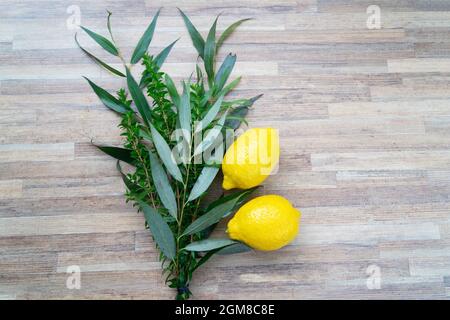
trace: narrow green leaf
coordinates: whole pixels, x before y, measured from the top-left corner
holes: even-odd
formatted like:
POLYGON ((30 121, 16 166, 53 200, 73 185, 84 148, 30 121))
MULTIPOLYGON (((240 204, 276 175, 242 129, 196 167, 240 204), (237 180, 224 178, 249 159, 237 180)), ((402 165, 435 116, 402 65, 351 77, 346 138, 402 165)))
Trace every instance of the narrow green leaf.
POLYGON ((219 39, 217 42, 217 52, 227 38, 230 36, 239 25, 246 21, 251 20, 251 18, 245 18, 247 19, 243 19, 236 22, 231 25, 226 29, 224 31, 219 38, 219 39))
POLYGON ((238 242, 236 243, 225 247, 219 250, 218 250, 217 254, 222 255, 234 254, 252 251, 253 250, 252 248, 245 245, 245 244, 238 242))
POLYGON ((223 248, 219 248, 217 249, 211 250, 207 252, 204 256, 199 259, 191 270, 191 272, 193 272, 199 268, 199 267, 205 263, 216 253, 223 248))
MULTIPOLYGON (((197 180, 192 188, 191 192, 187 201, 191 201, 201 196, 209 187, 213 181, 221 167, 205 166, 202 170, 197 180)), ((205 159, 205 161, 210 161, 216 163, 221 163, 223 158, 223 152, 224 148, 223 144, 223 140, 221 140, 219 145, 215 148, 215 152, 209 159, 205 159)))
POLYGON ((227 111, 226 111, 217 122, 217 124, 210 130, 208 132, 204 138, 196 148, 194 152, 194 156, 199 154, 203 152, 213 145, 220 133, 225 122, 227 115, 227 111))
POLYGON ((125 162, 131 165, 135 165, 134 161, 135 162, 131 155, 132 151, 131 149, 127 149, 118 147, 110 146, 105 146, 97 145, 93 145, 106 154, 118 160, 124 161, 125 162))
POLYGON ((193 272, 209 260, 215 253, 222 255, 239 253, 251 251, 252 249, 249 247, 239 242, 236 242, 236 243, 208 251, 205 255, 200 258, 194 266, 191 272, 193 272))
MULTIPOLYGON (((252 188, 244 190, 237 191, 229 194, 228 195, 224 195, 219 198, 213 202, 207 207, 205 211, 207 212, 220 205, 237 199, 235 203, 235 208, 239 207, 243 202, 245 202, 252 193, 260 187, 258 186, 252 188)), ((231 210, 227 215, 232 212, 231 210)))
POLYGON ((239 118, 245 118, 248 112, 248 109, 263 95, 261 94, 249 99, 244 103, 241 106, 237 107, 230 112, 229 116, 234 118, 227 119, 225 122, 224 126, 229 128, 236 129, 240 126, 241 122, 241 120, 236 119, 239 118))
POLYGON ((184 248, 185 250, 198 252, 201 251, 208 251, 216 249, 225 247, 236 243, 236 241, 229 239, 206 239, 208 240, 204 240, 193 242, 188 245, 184 248))
POLYGON ((236 55, 228 54, 218 71, 215 77, 215 87, 216 92, 220 92, 226 83, 232 71, 236 61, 236 55))
POLYGON ((78 41, 77 36, 77 34, 75 34, 75 41, 78 46, 82 51, 99 65, 107 70, 112 73, 119 76, 124 77, 126 76, 123 73, 116 69, 110 66, 98 58, 82 47, 78 41))
POLYGON ((131 74, 128 68, 126 69, 127 79, 127 83, 129 91, 139 112, 143 119, 145 124, 148 126, 151 118, 151 112, 150 107, 145 97, 140 88, 131 74))
POLYGON ((165 74, 165 82, 170 96, 173 103, 176 107, 178 109, 179 109, 180 103, 180 97, 177 90, 175 85, 173 81, 169 75, 167 74, 165 74))
POLYGON ((175 44, 179 39, 177 39, 165 48, 155 57, 154 61, 156 65, 157 65, 160 69, 169 54, 171 50, 175 44))
POLYGON ((184 82, 183 85, 183 92, 180 100, 180 104, 178 110, 179 121, 183 136, 188 145, 190 145, 191 137, 191 120, 192 122, 191 116, 190 93, 190 85, 184 82))
POLYGON ((102 88, 98 86, 86 77, 84 77, 88 82, 91 87, 95 93, 99 98, 105 106, 114 111, 121 114, 127 112, 127 107, 120 101, 112 95, 102 88))
POLYGON ((175 195, 173 191, 166 173, 160 161, 153 151, 149 150, 149 155, 151 168, 151 172, 154 184, 155 184, 156 190, 161 201, 164 206, 175 219, 177 219, 177 205, 175 195))
POLYGON ((183 233, 183 236, 197 233, 214 224, 221 220, 225 216, 231 213, 234 209, 236 205, 240 198, 233 198, 233 199, 218 205, 214 207, 203 215, 194 221, 187 227, 183 233))
POLYGON ((147 51, 153 36, 157 21, 159 14, 161 9, 159 9, 144 33, 140 39, 132 55, 131 62, 132 64, 136 64, 144 55, 146 51, 147 51))
POLYGON ((167 143, 158 131, 153 125, 150 125, 152 137, 152 140, 154 144, 160 158, 171 175, 178 181, 182 182, 182 176, 180 171, 173 156, 169 146, 167 143))
POLYGON ((205 166, 202 170, 196 182, 193 187, 188 199, 188 201, 191 201, 196 199, 200 196, 206 191, 213 181, 219 171, 219 168, 205 166))
POLYGON ((204 60, 205 70, 208 76, 208 83, 211 84, 213 83, 214 75, 214 65, 216 49, 215 37, 216 31, 217 19, 219 18, 216 18, 208 34, 204 50, 204 60))
POLYGON ((241 79, 241 76, 240 76, 234 80, 224 87, 220 93, 221 95, 225 96, 235 88, 239 83, 241 79))
POLYGON ((178 8, 179 11, 183 19, 191 39, 193 44, 199 54, 203 59, 204 55, 205 41, 198 31, 187 16, 186 16, 182 10, 178 8))
POLYGON ((141 187, 135 184, 124 174, 120 165, 120 161, 118 160, 116 165, 117 169, 121 175, 123 181, 125 185, 129 191, 141 189, 141 187))
POLYGON ((80 26, 88 35, 104 49, 108 52, 116 56, 119 54, 117 49, 113 43, 109 40, 102 36, 82 26, 80 26))
POLYGON ((144 203, 140 201, 140 205, 144 213, 145 218, 155 241, 160 249, 164 254, 167 258, 173 260, 176 255, 176 246, 174 236, 170 228, 166 222, 159 213, 155 209, 144 203))
POLYGON ((113 42, 114 44, 114 39, 112 34, 111 25, 110 19, 112 14, 112 12, 111 12, 107 10, 106 10, 108 14, 107 19, 107 26, 111 39, 113 42))
POLYGON ((196 126, 194 133, 197 133, 207 128, 210 123, 214 120, 220 110, 224 96, 220 96, 213 105, 208 111, 206 115, 204 117, 196 126))

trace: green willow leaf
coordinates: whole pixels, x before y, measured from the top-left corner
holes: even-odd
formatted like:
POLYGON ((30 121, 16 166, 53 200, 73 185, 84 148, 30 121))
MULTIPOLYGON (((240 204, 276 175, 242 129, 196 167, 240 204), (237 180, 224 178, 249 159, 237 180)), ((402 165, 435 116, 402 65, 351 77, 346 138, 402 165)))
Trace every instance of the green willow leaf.
POLYGON ((206 191, 213 181, 220 169, 218 168, 213 167, 205 166, 202 170, 196 182, 193 187, 188 199, 188 201, 191 201, 196 199, 200 196, 206 191))
POLYGON ((240 125, 242 121, 237 119, 240 118, 245 118, 248 112, 248 110, 261 96, 262 98, 262 94, 261 94, 247 100, 246 101, 246 102, 232 110, 229 115, 231 118, 227 119, 225 122, 224 126, 228 128, 237 129, 240 125))
POLYGON ((135 162, 131 155, 132 151, 131 149, 127 149, 118 147, 110 146, 105 146, 97 145, 93 145, 106 154, 118 160, 124 161, 125 162, 131 165, 135 165, 134 161, 135 162))
POLYGON ((149 155, 151 168, 151 172, 154 184, 155 184, 156 190, 161 201, 164 206, 175 219, 177 219, 177 204, 175 196, 166 173, 160 161, 156 155, 151 151, 149 151, 149 155))
POLYGON ((233 199, 218 205, 214 207, 196 220, 191 223, 185 230, 182 235, 184 236, 194 234, 201 231, 210 226, 218 222, 225 216, 231 213, 234 209, 236 205, 240 198, 233 198, 233 199))
POLYGON ((77 36, 77 34, 75 34, 75 41, 79 48, 89 57, 93 60, 99 65, 107 70, 113 74, 117 75, 118 76, 125 77, 125 75, 123 73, 116 69, 110 66, 98 58, 82 47, 78 41, 77 36))
POLYGON ((114 111, 121 114, 127 112, 127 107, 119 100, 105 90, 94 83, 89 79, 86 77, 84 77, 88 82, 94 92, 99 98, 105 106, 114 111))
POLYGON ((175 44, 179 39, 177 39, 168 46, 161 51, 155 58, 154 61, 156 65, 157 65, 160 69, 169 54, 171 50, 175 44))
POLYGON ((225 247, 221 249, 217 252, 217 254, 222 255, 235 254, 252 251, 253 250, 252 248, 245 245, 245 244, 238 242, 236 243, 225 247))
POLYGON ((182 10, 178 8, 179 11, 183 19, 191 39, 193 44, 199 54, 203 59, 204 55, 205 41, 198 31, 187 16, 186 16, 182 10))
POLYGON ((220 110, 224 96, 220 96, 209 110, 202 120, 197 124, 195 128, 194 133, 197 133, 207 128, 210 123, 214 120, 220 110))
POLYGON ((117 169, 119 172, 125 185, 129 191, 132 191, 139 190, 141 187, 135 184, 124 174, 120 165, 120 161, 118 160, 116 165, 117 169))
MULTIPOLYGON (((244 203, 253 192, 259 188, 259 186, 257 186, 252 188, 244 190, 237 191, 227 195, 224 195, 219 198, 213 202, 206 208, 206 212, 210 211, 214 208, 227 202, 237 200, 235 203, 235 208, 239 207, 242 203, 244 203)), ((229 211, 230 212, 224 216, 226 216, 233 211, 229 211)))
POLYGON ((208 78, 208 83, 211 84, 213 83, 214 75, 214 65, 216 49, 215 37, 216 31, 217 19, 219 18, 216 18, 208 34, 204 49, 204 60, 205 70, 207 74, 208 78))
POLYGON ((226 29, 224 31, 219 38, 219 39, 217 42, 217 52, 227 38, 230 36, 239 25, 246 21, 251 20, 251 18, 245 18, 247 19, 243 19, 236 22, 231 25, 226 29))
POLYGON ((149 227, 153 237, 158 246, 167 258, 173 260, 176 255, 176 246, 174 236, 170 228, 167 223, 163 218, 157 211, 157 210, 142 202, 139 202, 140 205, 144 213, 145 218, 149 227))
POLYGON ((113 13, 107 10, 108 15, 107 18, 107 28, 111 38, 114 43, 114 39, 112 33, 110 19, 112 14, 113 13))
POLYGON ((144 55, 146 51, 147 51, 153 36, 157 21, 159 14, 161 9, 159 9, 139 41, 132 55, 131 62, 132 64, 136 64, 144 55))
MULTIPOLYGON (((194 200, 201 196, 209 187, 213 181, 219 171, 220 167, 209 166, 205 166, 202 170, 193 187, 189 196, 188 201, 194 200)), ((213 155, 208 159, 204 159, 207 161, 217 163, 221 163, 223 158, 223 152, 224 148, 223 143, 223 139, 220 140, 220 145, 217 146, 213 155)))
POLYGON ((182 133, 186 142, 190 145, 191 137, 191 115, 190 92, 190 85, 183 82, 183 91, 182 95, 180 99, 180 104, 178 109, 178 113, 180 128, 182 129, 182 133))
POLYGON ((173 103, 176 107, 178 110, 180 103, 180 97, 177 90, 175 85, 173 81, 169 75, 167 74, 165 74, 165 81, 167 88, 169 94, 173 103))
POLYGON ((82 26, 80 26, 88 35, 104 49, 108 52, 116 56, 120 55, 119 54, 117 49, 113 43, 111 41, 104 37, 82 26))
POLYGON ((188 251, 192 251, 196 252, 203 251, 208 251, 216 249, 225 247, 236 243, 236 241, 229 239, 206 239, 208 240, 204 240, 193 242, 186 246, 184 249, 188 251))
POLYGON ((227 111, 226 111, 217 122, 217 124, 210 130, 208 132, 204 138, 196 148, 194 152, 194 156, 200 154, 206 150, 213 145, 219 135, 220 134, 228 114, 227 111))
POLYGON ((197 269, 202 265, 208 261, 213 255, 222 249, 223 248, 220 248, 212 250, 209 251, 202 257, 197 261, 191 270, 191 272, 193 272, 197 269))
POLYGON ((223 88, 227 81, 232 71, 236 61, 236 55, 229 54, 224 60, 215 77, 215 82, 214 87, 216 91, 216 92, 220 92, 223 88))
POLYGON ((239 83, 241 79, 241 76, 240 76, 234 80, 224 87, 220 93, 220 95, 226 96, 224 95, 226 95, 234 89, 239 83))
POLYGON ((180 171, 173 156, 169 146, 162 136, 154 126, 150 125, 152 137, 152 140, 159 156, 162 161, 169 172, 174 178, 180 182, 182 182, 182 176, 180 171))
POLYGON ((148 127, 150 122, 151 116, 151 112, 150 107, 146 99, 139 86, 131 74, 128 68, 126 70, 128 88, 130 93, 139 112, 143 119, 144 122, 148 127))

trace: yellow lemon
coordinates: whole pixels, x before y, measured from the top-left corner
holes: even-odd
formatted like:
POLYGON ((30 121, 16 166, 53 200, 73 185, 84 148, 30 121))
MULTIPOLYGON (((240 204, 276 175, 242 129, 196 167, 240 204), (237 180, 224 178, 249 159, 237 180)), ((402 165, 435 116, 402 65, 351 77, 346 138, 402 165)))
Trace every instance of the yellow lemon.
POLYGON ((243 134, 237 138, 227 151, 223 159, 222 168, 224 178, 222 186, 226 190, 235 188, 246 189, 254 187, 262 183, 270 174, 277 165, 279 160, 280 150, 278 132, 272 128, 254 128, 248 130, 243 134))
POLYGON ((237 240, 241 241, 255 249, 267 251, 279 249, 292 241, 298 233, 301 212, 294 208, 288 200, 278 195, 266 195, 255 198, 243 205, 229 222, 227 231, 231 239, 237 240))

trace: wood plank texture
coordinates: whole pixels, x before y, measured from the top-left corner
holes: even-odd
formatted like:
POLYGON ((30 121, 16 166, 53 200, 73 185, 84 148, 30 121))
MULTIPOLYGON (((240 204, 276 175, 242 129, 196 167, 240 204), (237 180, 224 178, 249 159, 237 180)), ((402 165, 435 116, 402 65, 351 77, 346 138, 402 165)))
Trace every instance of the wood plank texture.
MULTIPOLYGON (((176 7, 182 7, 205 35, 216 14, 222 13, 218 26, 219 32, 236 19, 250 17, 219 51, 220 60, 229 52, 237 53, 238 61, 234 75, 243 74, 243 79, 232 96, 236 98, 265 93, 249 114, 250 127, 271 126, 280 129, 282 152, 279 170, 265 182, 260 194, 278 193, 290 199, 303 213, 299 238, 278 252, 255 252, 213 258, 195 277, 191 288, 198 299, 328 299, 450 299, 450 1, 380 0, 375 2, 381 8, 381 29, 367 29, 367 7, 374 4, 372 0, 257 0, 241 1, 84 0, 76 2, 81 11, 81 23, 106 35, 106 9, 113 12, 112 21, 115 37, 125 55, 130 56, 137 41, 156 10, 163 5, 151 51, 156 53, 177 37, 181 37, 163 68, 178 80, 191 74, 196 55, 176 7), (367 284, 369 266, 377 266, 380 272, 381 288, 369 288, 367 284)), ((144 229, 142 217, 125 201, 123 185, 115 169, 115 162, 92 147, 90 142, 120 144, 118 117, 104 107, 81 77, 86 75, 109 90, 123 86, 125 81, 110 76, 89 60, 76 46, 71 29, 66 24, 73 1, 63 0, 33 1, 0 0, 0 299, 152 299, 173 298, 173 291, 164 285, 157 252, 150 234, 144 229), (66 287, 67 268, 74 265, 81 267, 81 290, 71 290, 66 287)), ((102 51, 85 35, 80 33, 79 39, 88 49, 112 65, 118 65, 114 57, 102 51)))

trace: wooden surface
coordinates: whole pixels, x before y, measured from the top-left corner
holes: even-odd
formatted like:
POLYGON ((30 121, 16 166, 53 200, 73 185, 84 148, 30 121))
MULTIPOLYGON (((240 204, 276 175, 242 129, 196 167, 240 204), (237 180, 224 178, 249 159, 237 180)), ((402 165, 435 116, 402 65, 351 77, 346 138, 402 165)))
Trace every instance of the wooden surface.
MULTIPOLYGON (((67 8, 73 4, 80 5, 82 24, 106 35, 105 8, 113 11, 113 33, 127 57, 158 7, 164 6, 152 46, 153 53, 181 36, 165 68, 178 78, 190 76, 195 54, 175 7, 180 5, 205 34, 215 15, 222 12, 218 30, 239 18, 254 17, 252 21, 242 26, 219 53, 222 58, 230 51, 238 54, 237 74, 245 75, 234 96, 246 97, 261 93, 265 94, 249 115, 250 126, 274 126, 280 130, 282 145, 280 171, 266 181, 260 194, 277 193, 287 197, 303 212, 301 234, 292 245, 273 253, 253 253, 215 258, 195 276, 192 286, 195 298, 220 298, 291 299, 340 298, 363 299, 380 298, 449 299, 450 292, 450 1, 388 0, 290 0, 210 1, 104 0, 98 1, 0 0, 0 299, 39 298, 100 298, 149 299, 172 298, 174 293, 163 285, 157 257, 150 235, 143 227, 143 218, 124 202, 124 188, 115 169, 115 162, 90 146, 91 138, 100 143, 119 143, 116 115, 103 107, 81 76, 85 75, 112 91, 124 83, 102 71, 75 47, 72 30, 66 27, 67 8), (66 268, 72 265, 81 266, 81 290, 66 289, 66 268), (366 7, 377 3, 381 8, 381 30, 368 30, 366 7), (367 285, 370 270, 380 270, 381 289, 369 289, 367 285)), ((83 44, 108 62, 118 63, 84 35, 79 36, 83 44)))

